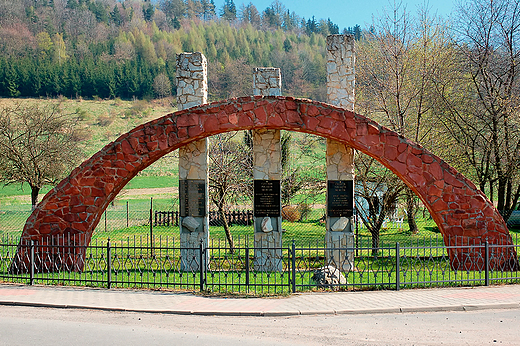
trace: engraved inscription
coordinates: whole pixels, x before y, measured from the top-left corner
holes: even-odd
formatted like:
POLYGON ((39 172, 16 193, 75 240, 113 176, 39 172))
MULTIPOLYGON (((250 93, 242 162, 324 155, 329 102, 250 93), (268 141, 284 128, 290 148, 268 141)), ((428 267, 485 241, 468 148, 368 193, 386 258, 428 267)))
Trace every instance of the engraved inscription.
POLYGON ((206 188, 204 180, 179 180, 180 217, 193 216, 197 216, 202 217, 207 214, 206 205, 206 188))
POLYGON ((329 180, 327 186, 327 195, 328 193, 327 202, 327 215, 330 217, 349 217, 353 216, 354 198, 354 182, 351 180, 329 180))
POLYGON ((272 217, 279 217, 281 214, 280 183, 280 180, 254 180, 254 213, 255 217, 263 217, 267 216, 272 217))

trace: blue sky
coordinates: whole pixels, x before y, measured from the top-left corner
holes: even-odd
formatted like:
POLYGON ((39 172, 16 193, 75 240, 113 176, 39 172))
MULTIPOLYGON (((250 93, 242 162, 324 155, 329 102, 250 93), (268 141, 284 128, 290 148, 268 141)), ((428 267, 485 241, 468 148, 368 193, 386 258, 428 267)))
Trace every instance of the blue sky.
MULTIPOLYGON (((293 11, 300 16, 308 19, 314 15, 317 19, 325 19, 329 18, 340 27, 340 31, 345 27, 352 27, 357 24, 364 28, 369 26, 372 22, 372 16, 378 16, 385 8, 389 8, 393 4, 393 0, 322 0, 280 0, 291 12, 293 11)), ((428 5, 432 12, 436 13, 443 16, 449 16, 453 10, 457 0, 431 0, 428 5)), ((261 12, 271 4, 274 0, 234 0, 238 10, 241 4, 247 4, 251 1, 257 8, 261 12)), ((416 12, 417 8, 426 2, 423 0, 403 0, 402 2, 410 12, 416 12)), ((224 3, 224 0, 214 0, 217 9, 217 13, 224 3)))

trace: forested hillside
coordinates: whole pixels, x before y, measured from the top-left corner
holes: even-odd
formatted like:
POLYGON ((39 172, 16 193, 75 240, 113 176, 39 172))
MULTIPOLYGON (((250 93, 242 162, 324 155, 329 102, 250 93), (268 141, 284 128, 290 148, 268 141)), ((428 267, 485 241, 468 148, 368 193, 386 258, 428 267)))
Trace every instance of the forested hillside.
MULTIPOLYGON (((339 32, 339 27, 329 20, 304 19, 289 10, 279 1, 275 0, 272 5, 261 12, 252 4, 237 9, 233 0, 227 0, 222 8, 216 8, 211 0, 163 0, 154 3, 136 0, 1 0, 0 8, 0 96, 8 97, 29 96, 50 96, 115 98, 144 98, 165 96, 175 92, 175 55, 184 51, 202 51, 209 60, 210 99, 220 99, 249 94, 252 83, 250 69, 260 66, 273 66, 282 68, 284 93, 319 100, 325 100, 326 65, 325 60, 325 35, 339 32)), ((360 27, 356 26, 343 31, 350 31, 360 38, 360 27)))

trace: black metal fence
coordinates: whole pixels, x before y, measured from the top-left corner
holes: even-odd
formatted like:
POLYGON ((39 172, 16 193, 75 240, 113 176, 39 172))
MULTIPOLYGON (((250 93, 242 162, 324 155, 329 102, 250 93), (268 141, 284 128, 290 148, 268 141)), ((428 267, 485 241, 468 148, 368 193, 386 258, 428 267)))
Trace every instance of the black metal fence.
POLYGON ((40 244, 32 242, 22 244, 4 239, 0 245, 0 280, 28 284, 52 284, 90 286, 111 288, 115 287, 193 290, 261 295, 266 294, 280 294, 321 289, 339 290, 394 289, 420 287, 491 285, 489 284, 520 281, 520 272, 503 264, 514 262, 518 258, 503 258, 504 253, 515 254, 517 245, 488 244, 449 246, 430 244, 426 246, 401 246, 398 242, 394 246, 378 248, 376 252, 371 248, 331 248, 312 246, 297 246, 294 241, 287 247, 263 249, 251 247, 246 243, 237 245, 233 252, 223 244, 214 242, 206 247, 201 244, 195 248, 181 248, 174 238, 164 238, 150 242, 146 239, 134 237, 119 241, 95 242, 87 247, 70 240, 50 239, 40 244), (343 258, 337 254, 344 252, 351 254, 343 258), (448 253, 454 254, 451 262, 448 253))
MULTIPOLYGON (((234 210, 223 213, 228 225, 252 225, 254 217, 252 210, 234 210)), ((158 211, 154 211, 154 215, 153 226, 179 226, 179 221, 180 213, 177 211, 158 211)), ((222 216, 216 211, 211 211, 208 213, 209 225, 212 226, 222 226, 224 223, 222 216)))

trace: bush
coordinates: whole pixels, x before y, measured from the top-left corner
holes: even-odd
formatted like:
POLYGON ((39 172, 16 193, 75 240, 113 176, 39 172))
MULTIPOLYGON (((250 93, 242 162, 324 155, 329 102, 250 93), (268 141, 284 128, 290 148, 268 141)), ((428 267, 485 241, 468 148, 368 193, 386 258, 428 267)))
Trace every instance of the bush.
POLYGON ((108 126, 113 123, 115 117, 110 114, 103 114, 105 115, 100 115, 97 120, 98 120, 97 124, 103 127, 104 127, 108 126))
POLYGON ((301 217, 300 211, 296 207, 292 206, 286 206, 282 208, 282 219, 290 222, 295 222, 300 221, 301 217))
POLYGON ((88 112, 84 110, 79 107, 77 107, 75 113, 76 113, 79 120, 84 121, 88 119, 89 117, 89 116, 88 112))
POLYGON ((139 118, 147 116, 149 113, 149 104, 147 101, 143 100, 135 100, 133 103, 132 107, 124 113, 125 117, 132 118, 139 118))

